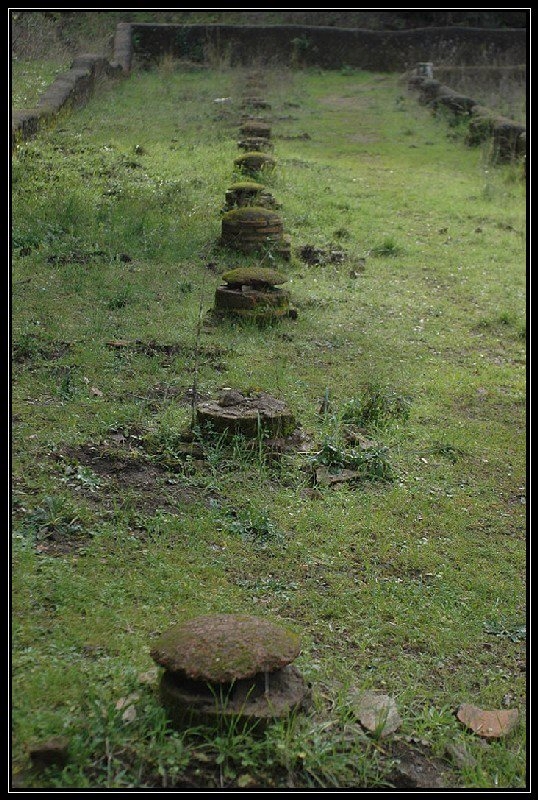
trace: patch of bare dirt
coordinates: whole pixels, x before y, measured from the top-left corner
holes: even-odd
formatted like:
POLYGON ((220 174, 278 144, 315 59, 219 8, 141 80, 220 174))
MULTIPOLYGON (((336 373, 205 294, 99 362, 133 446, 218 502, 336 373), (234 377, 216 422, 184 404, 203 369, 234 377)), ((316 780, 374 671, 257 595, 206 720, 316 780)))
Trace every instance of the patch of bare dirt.
POLYGON ((87 444, 76 448, 65 448, 60 457, 73 463, 89 468, 98 477, 91 487, 78 487, 87 499, 107 509, 117 505, 119 499, 122 504, 128 502, 130 507, 143 514, 152 515, 159 510, 170 513, 178 513, 182 506, 201 501, 205 503, 209 501, 203 491, 184 483, 178 475, 168 471, 157 464, 149 463, 136 448, 136 444, 120 434, 116 434, 117 440, 116 446, 87 444))
MULTIPOLYGON (((177 343, 163 343, 152 340, 145 342, 141 340, 122 340, 111 340, 106 343, 107 347, 119 353, 132 352, 144 355, 151 358, 156 357, 167 363, 179 356, 195 359, 195 350, 193 346, 177 343)), ((208 365, 218 371, 226 370, 226 365, 222 360, 223 356, 230 354, 232 350, 218 346, 208 345, 199 348, 198 355, 201 364, 208 365)))
POLYGON ((14 363, 24 363, 39 358, 45 360, 55 360, 60 359, 64 356, 71 350, 72 344, 68 342, 59 341, 47 343, 41 342, 37 336, 30 335, 24 344, 15 342, 12 348, 12 357, 14 363))
POLYGON ((388 777, 389 785, 397 789, 433 789, 454 788, 454 784, 450 782, 449 768, 446 763, 438 759, 433 758, 426 747, 417 743, 408 743, 402 740, 395 739, 391 742, 390 755, 394 761, 394 765, 388 777))

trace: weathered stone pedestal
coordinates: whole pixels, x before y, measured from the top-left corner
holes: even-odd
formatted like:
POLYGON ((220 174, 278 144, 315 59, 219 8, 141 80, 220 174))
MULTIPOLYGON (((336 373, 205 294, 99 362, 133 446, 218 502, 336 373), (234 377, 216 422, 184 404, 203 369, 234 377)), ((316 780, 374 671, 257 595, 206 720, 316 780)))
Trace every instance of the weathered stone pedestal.
POLYGON ((243 122, 240 128, 240 133, 246 137, 259 137, 267 139, 271 139, 271 125, 266 122, 253 120, 243 122))
POLYGON ((288 259, 291 257, 291 245, 288 237, 284 235, 282 220, 277 212, 260 206, 247 206, 237 208, 225 213, 222 218, 221 231, 221 244, 246 253, 268 250, 288 259))
POLYGON ((251 153, 256 152, 271 152, 274 148, 273 144, 268 138, 251 136, 249 137, 238 141, 238 147, 241 149, 251 153))
POLYGON ((258 320, 275 318, 290 314, 289 293, 277 287, 288 279, 273 269, 251 268, 235 269, 223 274, 222 278, 226 283, 216 289, 214 309, 217 313, 254 318, 258 320))
POLYGON ((260 151, 251 151, 234 159, 234 164, 237 169, 244 173, 251 175, 255 175, 261 172, 270 172, 274 170, 276 166, 276 162, 273 157, 260 151))
POLYGON ((297 427, 295 417, 285 402, 263 392, 244 394, 236 390, 225 390, 217 400, 204 401, 196 406, 196 420, 200 430, 227 434, 231 437, 238 434, 248 438, 256 439, 261 433, 272 438, 282 438, 293 434, 297 427))
POLYGON ((300 643, 297 635, 265 619, 241 614, 217 614, 197 617, 169 629, 156 642, 151 650, 151 656, 158 665, 164 668, 160 683, 160 699, 175 727, 196 724, 213 724, 220 719, 238 717, 243 721, 262 729, 270 722, 308 705, 309 695, 308 687, 299 672, 291 663, 300 652, 300 643))
POLYGON ((259 207, 277 209, 280 205, 264 185, 253 181, 237 182, 230 186, 225 194, 225 211, 229 211, 239 207, 259 207))

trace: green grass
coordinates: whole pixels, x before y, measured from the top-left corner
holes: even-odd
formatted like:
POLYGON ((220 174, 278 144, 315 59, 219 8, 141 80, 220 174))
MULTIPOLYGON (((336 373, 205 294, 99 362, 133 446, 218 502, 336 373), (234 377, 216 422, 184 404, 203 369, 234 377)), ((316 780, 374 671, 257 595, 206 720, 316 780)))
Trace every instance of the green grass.
POLYGON ((40 96, 47 90, 59 73, 69 70, 70 63, 67 59, 58 57, 54 59, 37 61, 30 59, 12 59, 11 64, 11 107, 15 109, 30 109, 34 108, 40 96))
POLYGON ((277 169, 263 180, 278 200, 294 253, 288 263, 266 252, 257 259, 220 248, 220 208, 234 176, 242 72, 223 69, 183 70, 166 63, 99 92, 85 109, 68 116, 14 152, 12 175, 12 674, 14 774, 29 788, 390 788, 391 746, 364 733, 353 713, 353 693, 370 688, 395 697, 402 719, 401 740, 420 738, 432 758, 443 758, 454 788, 521 788, 525 786, 525 479, 526 475, 525 188, 516 166, 491 167, 485 152, 464 147, 461 133, 432 116, 389 74, 269 71, 277 169), (149 654, 153 637, 188 615, 236 611, 279 619, 301 634, 303 649, 296 663, 313 687, 312 711, 273 725, 262 739, 234 727, 170 731, 152 683, 140 681, 154 666, 149 654), (275 461, 260 442, 203 440, 201 454, 181 446, 192 415, 190 387, 214 397, 222 387, 266 391, 288 401, 312 447, 310 453, 290 453, 275 461), (255 264, 284 271, 298 317, 263 327, 206 316, 223 271, 255 264), (452 712, 464 701, 488 709, 517 707, 522 719, 510 737, 486 745, 459 726, 452 712), (314 465, 357 466, 367 452, 391 472, 389 481, 367 472, 358 483, 314 487, 314 465), (70 764, 41 774, 30 771, 29 746, 59 733, 70 738, 70 764), (344 260, 309 266, 298 254, 303 246, 344 250, 344 260), (446 744, 463 744, 475 761, 463 769, 446 761, 446 744), (348 439, 354 427, 373 444, 369 451, 348 439))

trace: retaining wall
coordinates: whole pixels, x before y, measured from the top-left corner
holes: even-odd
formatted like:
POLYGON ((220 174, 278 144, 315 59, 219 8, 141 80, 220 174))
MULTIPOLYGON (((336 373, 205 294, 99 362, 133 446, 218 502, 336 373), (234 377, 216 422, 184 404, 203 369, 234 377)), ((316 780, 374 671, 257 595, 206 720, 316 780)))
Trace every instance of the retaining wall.
POLYGON ((90 54, 83 54, 75 58, 69 70, 58 75, 49 88, 41 95, 33 109, 13 110, 11 119, 12 129, 12 147, 21 139, 27 139, 36 134, 40 127, 46 124, 58 114, 63 108, 78 108, 84 105, 99 83, 109 78, 120 77, 124 74, 123 66, 114 62, 110 63, 107 59, 102 56, 90 54))
MULTIPOLYGON (((30 137, 65 107, 76 108, 84 104, 101 80, 129 75, 134 66, 149 67, 165 55, 195 61, 227 62, 232 66, 261 63, 288 66, 316 65, 331 69, 347 66, 377 72, 405 72, 419 62, 429 61, 470 65, 479 68, 496 62, 526 64, 526 35, 525 29, 428 28, 398 31, 376 31, 327 27, 188 25, 118 23, 114 40, 114 55, 112 63, 100 55, 84 54, 74 60, 69 71, 60 74, 38 101, 35 108, 12 111, 12 144, 30 137)), ((429 82, 437 85, 435 95, 433 86, 423 85, 425 78, 417 77, 409 84, 420 91, 422 101, 431 103, 434 108, 444 105, 454 113, 465 113, 477 116, 472 145, 482 137, 493 136, 498 160, 506 160, 522 153, 526 139, 524 126, 516 133, 512 122, 485 112, 476 101, 460 95, 437 81, 429 82)))
POLYGON ((332 69, 348 66, 376 72, 404 72, 420 61, 474 65, 498 63, 518 64, 526 63, 526 47, 527 35, 525 29, 489 29, 460 27, 415 29, 399 31, 379 31, 331 27, 275 26, 179 25, 144 23, 132 23, 131 30, 134 63, 146 65, 167 54, 200 62, 208 58, 226 59, 231 66, 259 64, 290 66, 298 63, 332 69))
POLYGON ((420 102, 430 107, 434 113, 442 110, 455 117, 466 117, 469 121, 466 143, 470 146, 475 146, 489 141, 491 145, 490 157, 493 162, 504 163, 526 158, 526 126, 500 115, 493 110, 482 105, 476 99, 460 93, 437 80, 413 73, 408 80, 409 88, 418 92, 418 98, 420 102))

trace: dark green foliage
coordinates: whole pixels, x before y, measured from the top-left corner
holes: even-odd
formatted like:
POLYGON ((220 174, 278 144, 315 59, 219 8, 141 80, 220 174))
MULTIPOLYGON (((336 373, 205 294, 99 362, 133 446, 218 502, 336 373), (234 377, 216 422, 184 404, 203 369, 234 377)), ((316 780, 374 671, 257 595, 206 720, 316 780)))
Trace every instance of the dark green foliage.
POLYGON ((44 496, 43 503, 23 518, 21 527, 24 534, 32 536, 39 540, 59 535, 66 536, 78 536, 83 530, 80 517, 80 511, 63 498, 54 496, 44 496))
POLYGON ((363 388, 360 394, 352 398, 343 405, 341 412, 341 418, 343 422, 353 424, 367 429, 384 427, 390 423, 399 420, 405 420, 409 417, 411 404, 409 399, 391 390, 377 384, 370 383, 363 388))
POLYGON ((325 466, 331 471, 337 471, 342 469, 351 470, 357 473, 357 477, 366 481, 371 480, 392 481, 396 477, 392 467, 387 459, 388 448, 381 446, 375 446, 365 449, 347 449, 340 447, 329 440, 325 440, 320 450, 312 460, 314 467, 325 466))

